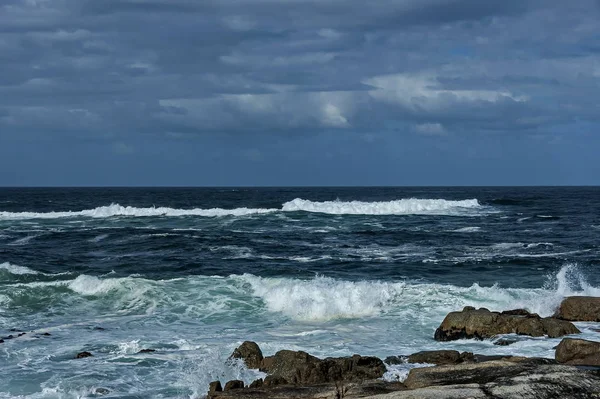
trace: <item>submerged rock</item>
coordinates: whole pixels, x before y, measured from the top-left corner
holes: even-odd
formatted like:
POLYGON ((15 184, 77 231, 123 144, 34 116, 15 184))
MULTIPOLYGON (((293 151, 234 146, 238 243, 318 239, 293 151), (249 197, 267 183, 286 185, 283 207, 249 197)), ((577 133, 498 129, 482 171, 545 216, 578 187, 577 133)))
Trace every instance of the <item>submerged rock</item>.
POLYGON ((138 354, 145 353, 151 353, 157 351, 154 349, 143 349, 139 351, 138 354))
POLYGON ((572 321, 585 321, 600 322, 600 297, 572 296, 564 299, 556 313, 555 316, 560 319, 572 321))
POLYGON ((85 351, 78 353, 75 358, 77 359, 90 357, 94 356, 89 352, 85 351))
POLYGON ((493 337, 497 335, 515 333, 521 335, 527 335, 536 337, 546 335, 553 338, 580 332, 572 323, 554 318, 542 318, 538 315, 529 313, 525 314, 519 310, 516 315, 509 311, 504 313, 492 312, 484 308, 476 310, 471 307, 466 307, 461 311, 449 313, 435 332, 434 339, 440 341, 448 341, 462 339, 484 339, 493 337))
POLYGON ((571 339, 567 338, 562 340, 556 348, 555 355, 555 359, 560 363, 564 363, 572 365, 600 366, 600 342, 578 339, 571 339))

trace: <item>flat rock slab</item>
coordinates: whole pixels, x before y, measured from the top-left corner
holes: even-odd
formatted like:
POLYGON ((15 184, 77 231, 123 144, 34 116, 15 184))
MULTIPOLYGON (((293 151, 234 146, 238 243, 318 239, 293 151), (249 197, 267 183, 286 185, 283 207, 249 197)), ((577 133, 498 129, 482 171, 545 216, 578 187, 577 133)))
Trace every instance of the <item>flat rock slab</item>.
POLYGON ((600 398, 600 374, 596 371, 589 371, 581 370, 575 367, 525 361, 520 362, 494 361, 476 364, 465 364, 413 369, 410 372, 405 384, 415 396, 407 396, 402 392, 387 396, 400 399, 413 397, 428 398, 444 397, 452 398, 452 390, 459 389, 467 389, 471 392, 466 397, 525 399, 566 398, 600 398), (434 396, 437 388, 443 395, 447 388, 449 396, 434 396), (423 389, 435 387, 431 394, 423 389))

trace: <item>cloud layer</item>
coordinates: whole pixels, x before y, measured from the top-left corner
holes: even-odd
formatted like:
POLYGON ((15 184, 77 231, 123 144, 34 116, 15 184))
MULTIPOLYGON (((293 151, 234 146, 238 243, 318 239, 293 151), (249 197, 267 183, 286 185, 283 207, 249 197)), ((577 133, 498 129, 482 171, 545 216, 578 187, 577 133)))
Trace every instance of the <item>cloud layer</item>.
MULTIPOLYGON (((424 137, 435 140, 454 138, 454 147, 465 137, 503 136, 541 138, 547 143, 573 135, 593 135, 597 131, 600 106, 600 28, 600 1, 584 0, 566 3, 560 0, 511 0, 491 2, 476 0, 376 0, 369 2, 350 0, 217 0, 5 0, 0 7, 0 139, 94 140, 106 143, 120 155, 132 155, 140 141, 194 139, 243 141, 250 137, 265 140, 296 140, 303 137, 345 137, 370 142, 380 137, 424 137)), ((264 159, 262 152, 246 143, 239 150, 255 161, 264 159)), ((221 142, 223 152, 229 147, 221 142)))

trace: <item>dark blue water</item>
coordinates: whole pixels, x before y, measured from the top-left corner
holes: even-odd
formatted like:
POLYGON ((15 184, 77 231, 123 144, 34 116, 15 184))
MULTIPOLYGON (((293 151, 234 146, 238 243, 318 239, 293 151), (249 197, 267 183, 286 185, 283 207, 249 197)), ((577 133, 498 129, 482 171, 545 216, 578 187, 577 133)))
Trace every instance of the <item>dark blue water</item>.
POLYGON ((286 202, 299 198, 315 201, 351 201, 378 202, 409 198, 458 200, 475 199, 488 211, 459 217, 448 211, 446 215, 335 215, 311 212, 277 212, 264 215, 230 216, 211 218, 190 216, 174 217, 129 217, 117 216, 105 218, 8 219, 0 217, 0 260, 51 273, 70 271, 96 275, 113 271, 120 276, 139 273, 151 278, 166 278, 191 274, 220 275, 251 273, 260 276, 284 276, 309 277, 315 274, 355 280, 412 278, 461 285, 478 281, 485 284, 506 281, 509 286, 539 286, 541 276, 567 262, 576 262, 597 282, 595 267, 600 261, 597 251, 600 228, 600 188, 587 188, 250 188, 228 189, 190 188, 148 189, 144 188, 24 189, 0 189, 0 211, 37 213, 84 210, 114 204, 139 208, 162 207, 177 209, 245 208, 258 209, 278 209, 286 202), (315 261, 302 264, 289 258, 306 257, 315 261), (505 243, 522 243, 520 247, 502 248, 505 243), (93 240, 101 234, 107 237, 98 241, 93 240), (25 240, 28 245, 16 245, 25 240))
MULTIPOLYGON (((283 348, 298 348, 323 356, 360 353, 380 356, 442 347, 430 337, 446 312, 469 305, 493 308, 523 307, 548 315, 566 294, 600 294, 600 248, 600 187, 546 188, 528 187, 372 188, 8 188, 0 189, 0 336, 15 328, 32 333, 0 344, 0 360, 9 378, 0 379, 0 397, 93 397, 98 387, 109 389, 112 397, 194 397, 203 393, 209 380, 225 376, 252 380, 256 373, 224 362, 232 348, 247 338, 259 341, 267 353, 283 348), (72 356, 80 350, 91 350, 95 356, 75 364, 72 356), (158 350, 151 354, 137 354, 144 346, 158 350), (51 332, 51 338, 34 337, 40 332, 51 332)), ((533 340, 508 348, 497 348, 489 342, 455 344, 458 349, 492 353, 551 356, 554 342, 533 340)))

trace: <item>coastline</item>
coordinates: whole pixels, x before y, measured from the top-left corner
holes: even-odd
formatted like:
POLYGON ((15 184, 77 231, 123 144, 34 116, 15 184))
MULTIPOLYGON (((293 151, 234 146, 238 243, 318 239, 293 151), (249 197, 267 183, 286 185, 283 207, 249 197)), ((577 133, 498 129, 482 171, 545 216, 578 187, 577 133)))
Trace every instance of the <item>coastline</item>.
MULTIPOLYGON (((248 384, 240 380, 210 382, 206 399, 287 398, 376 398, 380 399, 437 398, 530 398, 534 399, 557 398, 583 398, 600 397, 600 342, 576 338, 580 332, 572 321, 600 322, 600 297, 566 297, 553 316, 543 318, 524 309, 516 309, 499 312, 491 312, 484 308, 465 307, 462 311, 448 313, 433 337, 436 341, 448 341, 462 339, 489 339, 502 334, 510 334, 554 338, 563 337, 556 349, 554 359, 498 355, 489 356, 451 350, 422 351, 405 356, 391 356, 383 360, 375 357, 356 355, 349 357, 320 359, 302 351, 281 350, 272 356, 263 356, 261 349, 255 342, 247 341, 234 350, 228 361, 242 361, 248 369, 257 369, 266 375, 248 384), (384 375, 392 364, 410 364, 415 366, 396 381, 384 380, 384 375)), ((517 340, 504 339, 499 345, 511 345, 517 340)))

